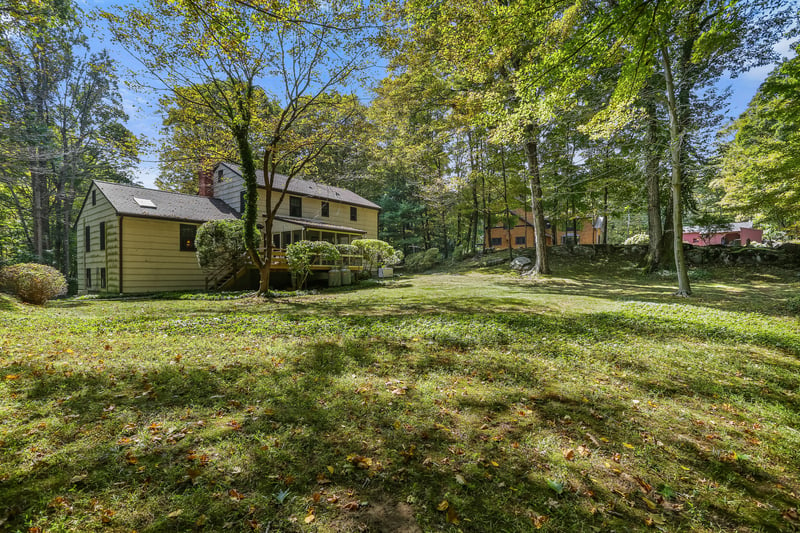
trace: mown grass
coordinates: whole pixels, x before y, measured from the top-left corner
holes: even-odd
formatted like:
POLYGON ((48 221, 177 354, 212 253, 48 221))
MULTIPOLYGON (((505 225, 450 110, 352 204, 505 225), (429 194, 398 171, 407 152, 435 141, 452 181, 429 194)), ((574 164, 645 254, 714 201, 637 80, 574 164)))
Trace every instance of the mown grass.
POLYGON ((0 295, 0 529, 11 531, 529 531, 538 527, 543 531, 791 531, 800 528, 796 513, 800 485, 800 320, 785 307, 800 286, 793 273, 714 271, 695 283, 696 296, 688 301, 670 298, 671 279, 639 277, 634 268, 621 264, 557 264, 558 277, 530 280, 509 275, 500 269, 413 277, 359 289, 273 300, 66 300, 29 308, 0 295))

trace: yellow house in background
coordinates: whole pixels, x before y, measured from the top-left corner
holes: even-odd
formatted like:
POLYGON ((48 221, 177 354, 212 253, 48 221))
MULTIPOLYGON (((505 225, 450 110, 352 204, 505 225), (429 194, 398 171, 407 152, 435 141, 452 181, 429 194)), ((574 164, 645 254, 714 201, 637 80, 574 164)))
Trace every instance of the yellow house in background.
MULTIPOLYGON (((238 218, 243 210, 244 182, 238 166, 221 162, 213 170, 200 174, 200 194, 196 196, 99 181, 92 181, 75 224, 77 237, 78 291, 83 294, 95 292, 128 294, 163 291, 205 289, 206 277, 197 262, 194 240, 197 228, 206 221, 238 218)), ((323 240, 334 243, 349 243, 356 238, 377 238, 379 206, 346 189, 319 184, 295 178, 289 184, 285 200, 279 208, 271 238, 278 249, 298 240, 323 240)), ((263 173, 259 171, 259 219, 265 216, 263 173)), ((273 189, 273 208, 286 182, 286 176, 278 176, 273 189)))

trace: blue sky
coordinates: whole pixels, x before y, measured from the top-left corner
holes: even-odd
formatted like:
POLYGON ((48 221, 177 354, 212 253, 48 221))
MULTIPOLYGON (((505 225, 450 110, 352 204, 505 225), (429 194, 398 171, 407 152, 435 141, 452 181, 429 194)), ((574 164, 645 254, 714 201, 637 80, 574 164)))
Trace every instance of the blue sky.
MULTIPOLYGON (((104 48, 109 50, 120 65, 120 74, 123 80, 120 87, 125 110, 129 117, 127 126, 134 134, 145 137, 153 143, 157 144, 160 131, 162 118, 157 109, 157 103, 161 93, 155 92, 145 92, 139 89, 134 89, 125 84, 124 80, 131 72, 139 69, 138 61, 126 51, 111 41, 103 22, 98 20, 91 35, 90 46, 93 51, 104 48)), ((732 90, 727 116, 731 119, 736 117, 745 109, 763 81, 776 65, 772 64, 753 69, 735 78, 726 77, 720 80, 718 87, 730 86, 732 90)), ((155 188, 154 182, 158 175, 158 154, 154 151, 141 154, 141 162, 134 173, 135 180, 146 187, 155 188)), ((87 11, 99 8, 110 9, 117 3, 105 0, 78 0, 82 8, 87 11)), ((790 40, 783 40, 775 45, 775 50, 783 57, 793 56, 790 40)))

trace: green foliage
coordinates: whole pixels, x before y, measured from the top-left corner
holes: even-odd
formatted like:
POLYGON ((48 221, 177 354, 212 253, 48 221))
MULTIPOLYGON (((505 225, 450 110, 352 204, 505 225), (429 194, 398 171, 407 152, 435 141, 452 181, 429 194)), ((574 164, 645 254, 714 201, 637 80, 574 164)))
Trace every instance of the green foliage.
POLYGON ((399 263, 403 260, 403 254, 401 250, 396 250, 390 245, 384 241, 375 239, 356 239, 351 244, 356 247, 362 255, 364 272, 370 272, 378 267, 395 265, 399 263))
POLYGON ((67 281, 62 273, 50 266, 34 263, 20 263, 3 268, 0 272, 0 289, 6 290, 17 296, 24 302, 39 305, 43 305, 52 298, 66 294, 67 290, 67 281))
POLYGON ((339 252, 341 257, 340 264, 358 266, 363 264, 363 259, 361 256, 361 252, 359 248, 350 244, 338 244, 334 246, 339 252), (344 256, 354 256, 351 258, 347 258, 344 256))
POLYGON ((753 287, 755 279, 702 284, 703 306, 687 305, 661 294, 663 281, 638 277, 624 262, 602 269, 570 259, 559 265, 559 277, 526 282, 480 272, 416 277, 320 297, 291 294, 278 299, 242 298, 231 301, 153 300, 104 300, 56 301, 41 309, 0 299, 3 345, 0 351, 0 404, 4 413, 2 474, 25 483, 0 483, 0 501, 16 505, 2 526, 9 531, 195 531, 260 531, 313 518, 305 529, 324 531, 369 530, 530 532, 548 516, 542 531, 646 531, 649 519, 666 531, 705 531, 725 514, 721 530, 783 531, 792 526, 781 513, 800 479, 797 462, 799 416, 796 404, 800 342, 797 318, 784 316, 786 297, 797 292, 794 274, 753 287), (621 508, 620 480, 637 493, 635 505, 621 508), (446 499, 456 526, 437 507, 446 499))
POLYGON ((340 252, 335 245, 324 241, 308 241, 302 240, 286 246, 286 257, 295 287, 303 287, 307 279, 311 272, 311 266, 314 261, 319 259, 325 264, 334 264, 340 260, 341 256, 340 252))
POLYGON ((751 216, 755 216, 783 228, 800 219, 800 182, 797 178, 797 170, 800 166, 800 113, 797 106, 800 101, 800 55, 779 65, 768 77, 745 111, 730 128, 736 132, 734 139, 725 145, 718 176, 712 184, 725 192, 721 203, 732 210, 751 216))
POLYGON ((630 236, 622 243, 625 245, 645 245, 649 244, 649 235, 646 233, 641 233, 630 236))
POLYGON ((787 300, 786 307, 789 312, 800 316, 800 296, 791 297, 787 300))
POLYGON ((214 272, 226 267, 236 271, 243 264, 246 247, 244 240, 244 222, 239 219, 235 220, 215 220, 204 223, 197 230, 196 239, 197 257, 199 266, 207 273, 214 272))
POLYGON ((405 265, 410 272, 422 272, 433 268, 441 263, 443 258, 438 248, 431 248, 431 249, 406 256, 405 265))

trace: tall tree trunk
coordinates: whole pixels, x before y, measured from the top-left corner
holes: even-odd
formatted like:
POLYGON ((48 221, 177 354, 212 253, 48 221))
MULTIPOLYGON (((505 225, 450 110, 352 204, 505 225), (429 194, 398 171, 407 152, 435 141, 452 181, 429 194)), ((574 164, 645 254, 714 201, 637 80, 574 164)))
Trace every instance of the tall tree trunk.
POLYGON ((603 243, 606 247, 608 244, 608 188, 606 185, 604 188, 604 206, 603 208, 604 218, 602 230, 603 234, 603 243))
POLYGON ((660 187, 659 164, 660 159, 659 126, 656 111, 656 105, 652 91, 654 90, 652 82, 649 86, 649 94, 645 97, 644 108, 647 124, 645 147, 646 160, 645 165, 645 174, 647 186, 648 226, 649 244, 648 255, 646 261, 646 271, 651 272, 657 271, 662 262, 662 248, 663 228, 661 222, 660 187))
POLYGON ((47 177, 45 171, 39 160, 42 156, 40 147, 33 148, 34 160, 30 169, 31 177, 32 199, 33 239, 33 252, 38 261, 43 262, 45 250, 49 247, 48 239, 49 233, 49 215, 48 211, 49 201, 49 196, 47 192, 47 177))
POLYGON ((507 232, 507 237, 509 245, 509 259, 513 259, 513 252, 511 240, 511 214, 508 199, 508 190, 506 169, 504 147, 500 147, 501 165, 501 170, 503 182, 503 189, 504 209, 507 232))
POLYGON ((531 192, 531 206, 534 225, 536 260, 533 271, 537 274, 550 274, 547 252, 545 229, 545 220, 543 212, 542 199, 543 194, 541 185, 538 155, 538 129, 531 124, 525 128, 527 137, 524 145, 528 166, 529 183, 531 192))
POLYGON ((662 42, 661 47, 661 55, 664 72, 670 122, 670 152, 672 169, 671 170, 671 189, 673 204, 673 216, 672 220, 675 263, 678 280, 678 289, 675 293, 676 296, 688 297, 692 293, 688 276, 688 272, 683 248, 682 235, 682 205, 681 201, 682 173, 682 145, 684 138, 683 124, 680 123, 676 95, 667 45, 662 42))
POLYGON ((554 196, 552 213, 551 220, 551 236, 553 245, 558 245, 557 235, 558 217, 557 219, 558 209, 558 205, 559 194, 558 187, 556 187, 554 196))

